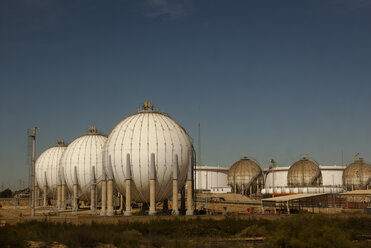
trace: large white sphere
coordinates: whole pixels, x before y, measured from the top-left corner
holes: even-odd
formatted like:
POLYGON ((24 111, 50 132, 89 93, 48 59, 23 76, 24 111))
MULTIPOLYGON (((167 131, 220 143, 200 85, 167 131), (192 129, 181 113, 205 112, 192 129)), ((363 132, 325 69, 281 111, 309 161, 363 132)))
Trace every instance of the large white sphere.
POLYGON ((151 154, 155 153, 156 181, 156 201, 159 201, 170 198, 172 194, 173 166, 175 162, 175 155, 178 155, 179 176, 178 177, 178 186, 182 187, 186 181, 188 168, 192 163, 193 147, 186 130, 169 116, 160 112, 147 109, 139 112, 128 117, 116 125, 109 135, 104 152, 104 164, 108 175, 109 173, 109 158, 111 158, 113 176, 118 191, 125 195, 125 187, 127 154, 130 154, 132 179, 132 200, 139 202, 149 202, 149 178, 150 172, 151 154))
MULTIPOLYGON (((92 167, 95 166, 95 175, 98 183, 102 178, 103 173, 102 156, 102 149, 107 139, 107 137, 97 132, 95 128, 89 128, 89 132, 86 134, 74 140, 68 147, 62 157, 60 165, 63 169, 66 183, 70 192, 72 192, 75 177, 74 168, 77 167, 77 178, 79 190, 79 199, 86 200, 90 200, 90 188, 92 181, 92 167)), ((100 196, 98 193, 98 199, 100 196)), ((99 193, 100 188, 98 188, 99 193)))
POLYGON ((61 158, 67 147, 62 140, 58 140, 58 144, 46 150, 40 155, 36 161, 35 166, 35 173, 36 179, 38 186, 42 189, 46 185, 50 191, 56 190, 58 182, 58 173, 59 163, 61 158))

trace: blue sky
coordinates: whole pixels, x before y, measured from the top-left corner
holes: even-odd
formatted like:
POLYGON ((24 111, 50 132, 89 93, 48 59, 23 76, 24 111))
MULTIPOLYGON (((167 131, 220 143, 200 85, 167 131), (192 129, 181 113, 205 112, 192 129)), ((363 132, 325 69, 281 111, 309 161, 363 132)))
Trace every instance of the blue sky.
POLYGON ((107 134, 122 119, 135 112, 141 103, 148 99, 183 125, 197 144, 197 122, 202 122, 202 159, 204 164, 229 166, 245 153, 257 159, 264 168, 273 157, 281 167, 289 165, 305 153, 323 165, 341 164, 341 151, 343 150, 345 163, 352 161, 354 154, 359 152, 366 160, 371 161, 371 112, 371 0, 262 1, 120 0, 105 1, 59 0, 5 0, 0 2, 0 183, 17 185, 18 180, 26 180, 28 171, 26 167, 26 128, 39 126, 37 154, 53 145, 59 137, 69 142, 84 133, 89 125, 95 125, 107 134))

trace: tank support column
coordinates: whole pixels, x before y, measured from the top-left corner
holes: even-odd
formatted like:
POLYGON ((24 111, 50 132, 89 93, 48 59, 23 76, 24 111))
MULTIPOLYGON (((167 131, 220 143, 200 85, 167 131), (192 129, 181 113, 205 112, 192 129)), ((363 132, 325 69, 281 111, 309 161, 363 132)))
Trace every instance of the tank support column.
POLYGON ((61 203, 61 185, 58 185, 57 188, 57 201, 56 205, 58 210, 60 209, 61 203))
POLYGON ((47 199, 47 187, 46 184, 43 188, 43 205, 45 208, 48 204, 47 199))
POLYGON ((73 190, 73 211, 76 215, 77 214, 78 208, 78 181, 77 172, 77 168, 75 165, 74 169, 74 173, 73 190))
POLYGON ((95 170, 95 166, 92 166, 91 177, 91 182, 92 180, 91 187, 91 214, 94 215, 95 215, 97 210, 96 201, 96 183, 95 170))
POLYGON ((104 179, 102 181, 102 195, 101 206, 101 210, 100 214, 101 216, 105 216, 106 215, 107 201, 107 182, 104 174, 104 179))
POLYGON ((191 163, 190 163, 188 168, 187 183, 187 208, 186 215, 192 215, 194 214, 193 203, 193 182, 192 184, 193 161, 192 156, 191 158, 191 163))
POLYGON ((107 170, 107 209, 106 215, 109 216, 114 216, 115 214, 113 207, 113 172, 112 167, 111 156, 109 156, 109 164, 107 170))
POLYGON ((149 215, 155 215, 156 213, 156 205, 155 207, 156 201, 155 197, 156 189, 156 177, 155 158, 155 154, 152 153, 151 156, 150 175, 150 179, 149 177, 150 183, 150 202, 149 215))
POLYGON ((43 205, 45 208, 48 204, 47 203, 47 183, 46 176, 46 172, 44 172, 44 180, 43 195, 43 205))
POLYGON ((131 179, 132 181, 131 169, 130 154, 127 154, 126 165, 126 182, 125 180, 126 186, 126 195, 125 193, 126 206, 124 214, 124 216, 130 216, 132 215, 131 206, 131 179))
POLYGON ((172 205, 172 214, 175 215, 179 215, 178 204, 178 168, 178 155, 175 155, 175 163, 173 166, 173 188, 172 205))
POLYGON ((62 182, 60 173, 60 169, 58 172, 58 179, 57 194, 57 209, 59 210, 61 207, 61 196, 62 190, 61 191, 62 184, 61 186, 62 182))
POLYGON ((63 167, 60 168, 61 184, 61 206, 60 208, 61 210, 65 210, 66 206, 66 183, 63 171, 63 167))

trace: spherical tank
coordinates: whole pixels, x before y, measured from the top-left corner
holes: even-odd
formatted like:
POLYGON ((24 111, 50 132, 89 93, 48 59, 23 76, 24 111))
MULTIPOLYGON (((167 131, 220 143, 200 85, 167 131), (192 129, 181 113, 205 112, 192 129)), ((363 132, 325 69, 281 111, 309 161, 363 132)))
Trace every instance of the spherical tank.
POLYGON ((242 192, 246 194, 251 194, 256 192, 263 182, 262 170, 257 162, 248 158, 246 154, 243 158, 233 164, 230 168, 228 174, 228 183, 232 188, 235 193, 239 193, 242 192))
POLYGON ((104 164, 108 176, 112 170, 112 172, 117 189, 124 195, 126 187, 125 185, 127 162, 127 153, 130 157, 130 166, 132 181, 132 199, 137 202, 149 202, 149 184, 151 164, 151 154, 155 154, 156 186, 155 197, 157 201, 168 199, 172 193, 173 167, 176 155, 178 156, 178 186, 182 188, 187 178, 187 173, 189 166, 192 166, 193 148, 191 141, 185 129, 169 116, 160 112, 149 105, 145 105, 136 113, 126 118, 115 126, 109 136, 105 147, 104 156, 104 164))
POLYGON ((364 162, 362 158, 356 158, 353 163, 349 164, 344 171, 343 176, 343 182, 349 191, 350 190, 366 189, 366 188, 371 186, 371 165, 365 162, 364 162))
MULTIPOLYGON (((103 168, 102 153, 107 137, 97 131, 96 127, 89 127, 88 133, 75 139, 68 147, 62 157, 60 165, 62 168, 67 186, 70 192, 72 192, 75 179, 75 166, 76 168, 77 181, 79 192, 79 199, 84 200, 90 200, 90 187, 93 181, 92 178, 92 167, 95 166, 95 176, 98 188, 98 193, 100 190, 100 185, 98 182, 102 179, 103 173, 103 168)), ((101 194, 97 193, 99 199, 101 194)))
POLYGON ((58 182, 58 171, 60 160, 67 147, 62 140, 58 140, 56 145, 46 150, 40 155, 36 161, 35 166, 35 175, 37 184, 41 189, 45 186, 47 186, 49 191, 52 191, 56 190, 58 182))
POLYGON ((289 169, 287 177, 288 186, 291 187, 300 187, 321 186, 322 184, 322 175, 319 166, 314 162, 309 160, 306 155, 303 155, 301 159, 293 164, 289 169))

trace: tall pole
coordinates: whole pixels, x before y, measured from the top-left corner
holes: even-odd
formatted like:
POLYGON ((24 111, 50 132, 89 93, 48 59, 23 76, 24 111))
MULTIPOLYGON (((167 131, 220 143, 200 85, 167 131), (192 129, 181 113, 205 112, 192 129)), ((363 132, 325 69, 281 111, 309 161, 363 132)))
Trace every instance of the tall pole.
POLYGON ((202 166, 201 147, 201 133, 200 135, 201 131, 200 122, 198 124, 198 166, 202 166))
POLYGON ((35 215, 35 170, 36 152, 36 130, 39 128, 35 127, 34 127, 31 134, 28 135, 31 137, 32 137, 32 157, 31 164, 32 168, 31 173, 31 189, 32 203, 31 208, 32 206, 31 216, 34 217, 35 215))

